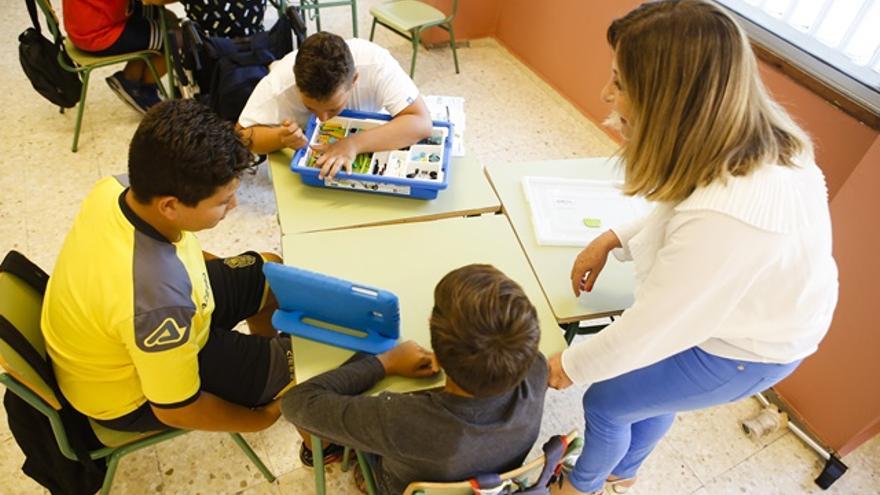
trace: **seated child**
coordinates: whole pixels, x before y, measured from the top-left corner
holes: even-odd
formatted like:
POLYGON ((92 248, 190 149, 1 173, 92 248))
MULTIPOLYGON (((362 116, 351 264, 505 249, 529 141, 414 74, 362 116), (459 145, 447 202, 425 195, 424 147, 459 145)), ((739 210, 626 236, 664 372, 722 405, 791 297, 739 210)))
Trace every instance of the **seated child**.
POLYGON ((367 452, 380 494, 400 494, 413 481, 459 481, 480 473, 508 471, 521 465, 539 434, 547 381, 547 362, 538 350, 540 331, 536 310, 518 284, 490 265, 468 265, 448 273, 434 289, 435 304, 430 320, 431 343, 436 358, 413 342, 406 342, 378 356, 358 356, 337 369, 315 377, 293 388, 282 400, 282 413, 290 422, 329 441, 367 452), (377 396, 361 395, 387 375, 426 376, 437 372, 437 364, 447 373, 444 389, 412 394, 381 393, 377 396))
POLYGON ((345 40, 333 33, 319 32, 308 37, 298 49, 273 64, 270 73, 259 82, 241 113, 237 127, 242 137, 254 153, 264 154, 287 148, 297 149, 307 144, 303 131, 312 114, 322 121, 333 118, 345 109, 372 112, 386 111, 393 117, 387 124, 326 145, 317 163, 321 168, 321 177, 334 175, 342 168, 348 169, 359 153, 397 149, 412 145, 430 135, 432 127, 429 111, 414 83, 387 50, 369 41, 358 39, 345 40))
MULTIPOLYGON (((169 23, 174 22, 174 16, 154 6, 173 2, 175 0, 63 0, 64 27, 70 40, 78 49, 100 56, 109 56, 144 50, 161 50, 163 43, 158 15, 165 15, 169 23)), ((133 60, 126 63, 124 69, 106 78, 106 82, 119 98, 141 114, 160 101, 158 85, 152 73, 142 60, 133 60)), ((164 55, 155 55, 150 58, 160 77, 166 72, 164 55)))

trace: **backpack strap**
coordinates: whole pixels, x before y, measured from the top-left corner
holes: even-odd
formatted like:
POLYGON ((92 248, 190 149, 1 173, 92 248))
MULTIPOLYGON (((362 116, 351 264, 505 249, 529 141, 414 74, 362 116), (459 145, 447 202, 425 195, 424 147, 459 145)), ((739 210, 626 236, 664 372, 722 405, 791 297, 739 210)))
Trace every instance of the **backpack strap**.
POLYGON ((561 462, 568 445, 567 437, 558 435, 550 438, 543 446, 542 449, 544 453, 545 459, 544 465, 538 479, 529 489, 519 492, 523 495, 543 495, 547 494, 549 485, 560 476, 562 466, 561 462))
POLYGON ((26 0, 26 4, 28 11, 30 17, 33 25, 37 33, 41 33, 41 27, 37 15, 35 0, 26 0))
POLYGON ((488 473, 486 474, 480 474, 468 480, 473 490, 474 495, 500 495, 506 493, 507 484, 502 481, 500 475, 493 473, 488 473))

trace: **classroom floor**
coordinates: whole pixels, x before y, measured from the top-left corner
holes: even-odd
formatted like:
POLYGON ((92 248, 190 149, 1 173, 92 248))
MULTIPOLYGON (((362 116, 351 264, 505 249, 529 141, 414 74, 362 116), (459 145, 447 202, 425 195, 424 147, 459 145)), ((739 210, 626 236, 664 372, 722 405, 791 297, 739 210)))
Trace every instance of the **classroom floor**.
MULTIPOLYGON (((30 24, 25 7, 17 2, 5 2, 0 9, 0 31, 5 39, 0 60, 0 107, 6 115, 0 154, 0 254, 17 248, 49 272, 79 205, 98 177, 125 172, 127 144, 140 116, 121 103, 102 80, 112 69, 97 73, 92 79, 78 153, 69 152, 76 112, 62 114, 32 90, 18 64, 15 37, 30 24)), ((415 80, 425 94, 459 95, 466 98, 467 121, 466 150, 487 163, 608 155, 615 150, 614 142, 494 40, 486 38, 459 50, 462 74, 456 76, 448 47, 419 54, 415 80)), ((758 404, 750 398, 730 405, 680 415, 671 431, 644 466, 633 494, 794 494, 822 492, 812 482, 821 469, 817 456, 789 432, 780 432, 758 442, 743 436, 737 422, 759 411, 758 404)), ((112 493, 212 494, 216 493, 273 494, 314 494, 312 470, 302 467, 297 455, 300 439, 293 428, 281 420, 269 430, 245 436, 279 479, 272 485, 265 481, 225 434, 195 432, 123 458, 112 493)), ((220 254, 232 254, 248 249, 280 251, 280 235, 270 181, 264 165, 256 175, 243 178, 238 207, 216 229, 199 235, 206 250, 220 254)), ((851 470, 827 493, 850 494, 880 494, 880 436, 844 458, 851 470)), ((47 493, 19 471, 23 458, 6 425, 4 410, 0 409, 0 494, 47 493)), ((583 389, 572 388, 564 392, 549 391, 538 447, 548 435, 582 428, 580 398, 583 389)), ((376 40, 408 68, 410 49, 408 42, 379 27, 376 40)), ((349 473, 341 473, 337 464, 328 468, 328 494, 357 494, 349 473)), ((348 9, 329 9, 323 14, 324 28, 349 37, 351 30, 348 9)), ((360 36, 369 36, 369 8, 379 0, 360 0, 360 36)))

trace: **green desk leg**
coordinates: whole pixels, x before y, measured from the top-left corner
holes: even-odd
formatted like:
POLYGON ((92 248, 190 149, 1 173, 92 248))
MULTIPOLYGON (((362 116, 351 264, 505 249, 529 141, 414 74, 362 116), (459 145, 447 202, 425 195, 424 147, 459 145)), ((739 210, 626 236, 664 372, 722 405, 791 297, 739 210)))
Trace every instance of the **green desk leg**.
POLYGON ((580 335, 588 335, 597 333, 607 327, 607 324, 584 327, 580 327, 580 322, 573 322, 569 323, 558 325, 564 330, 564 337, 566 344, 570 345, 575 336, 580 335))
POLYGON ((323 448, 321 438, 313 434, 311 435, 312 443, 312 453, 315 479, 316 495, 325 495, 325 474, 323 456, 323 448))

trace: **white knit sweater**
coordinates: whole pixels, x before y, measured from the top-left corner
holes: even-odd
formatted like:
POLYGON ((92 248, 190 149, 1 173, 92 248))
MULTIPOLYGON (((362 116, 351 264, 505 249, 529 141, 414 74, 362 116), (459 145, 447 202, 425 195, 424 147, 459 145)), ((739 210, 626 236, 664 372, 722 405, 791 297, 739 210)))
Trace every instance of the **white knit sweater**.
POLYGON ((613 252, 617 259, 633 261, 636 275, 635 303, 616 321, 594 337, 566 349, 562 357, 563 368, 574 383, 585 384, 605 380, 654 363, 695 346, 715 355, 747 361, 785 363, 800 359, 814 352, 829 328, 838 293, 837 269, 831 252, 831 227, 824 176, 814 163, 807 162, 796 168, 766 164, 745 177, 728 178, 698 189, 679 204, 660 204, 648 217, 614 230, 624 247, 613 252))

